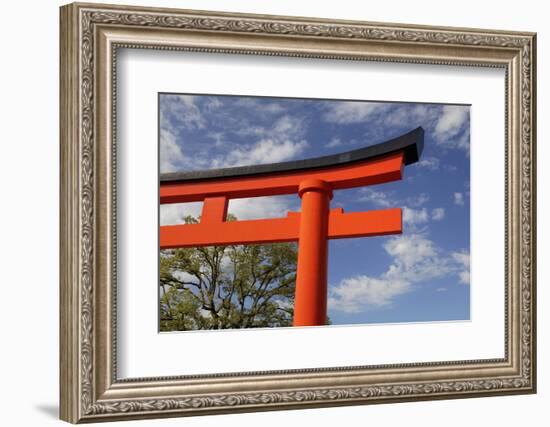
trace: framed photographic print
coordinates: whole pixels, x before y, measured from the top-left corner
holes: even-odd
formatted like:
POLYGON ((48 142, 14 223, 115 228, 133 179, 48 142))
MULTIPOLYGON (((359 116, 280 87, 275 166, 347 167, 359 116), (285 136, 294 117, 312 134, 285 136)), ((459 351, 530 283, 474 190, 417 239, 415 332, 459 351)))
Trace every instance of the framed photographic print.
POLYGON ((61 418, 72 423, 83 422, 526 393, 536 392, 535 277, 535 34, 513 32, 86 4, 73 4, 61 7, 61 418))

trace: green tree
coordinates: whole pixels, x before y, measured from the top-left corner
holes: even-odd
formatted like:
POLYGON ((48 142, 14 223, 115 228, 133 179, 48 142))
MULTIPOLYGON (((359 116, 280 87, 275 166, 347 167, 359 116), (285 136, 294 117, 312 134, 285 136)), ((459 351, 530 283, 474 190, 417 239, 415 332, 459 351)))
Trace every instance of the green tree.
MULTIPOLYGON (((160 331, 291 326, 292 324, 296 275, 297 247, 296 243, 278 243, 261 245, 239 245, 161 250, 160 257, 160 331)), ((197 219, 189 216, 185 218, 185 223, 198 223, 197 219)), ((234 220, 234 216, 227 219, 234 220)))

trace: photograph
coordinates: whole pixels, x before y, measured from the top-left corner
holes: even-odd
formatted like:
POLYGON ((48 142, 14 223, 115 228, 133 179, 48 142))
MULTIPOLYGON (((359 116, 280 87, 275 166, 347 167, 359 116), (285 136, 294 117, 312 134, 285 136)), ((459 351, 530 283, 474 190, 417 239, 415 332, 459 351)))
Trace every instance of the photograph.
POLYGON ((161 332, 297 326, 323 326, 378 323, 470 321, 470 283, 470 105, 354 100, 316 99, 200 94, 159 93, 159 183, 160 189, 159 328, 161 332), (327 203, 306 207, 307 194, 324 194, 327 203), (304 191, 302 183, 315 180, 327 183, 328 189, 304 191), (379 164, 398 154, 396 174, 379 164), (303 234, 307 226, 317 228, 320 237, 303 234), (383 168, 373 175, 373 167, 383 168), (308 264, 310 253, 315 258, 308 264))
MULTIPOLYGON (((398 16, 394 6, 382 14, 296 9, 259 8, 185 9, 158 6, 74 3, 62 6, 52 22, 59 26, 57 65, 59 88, 59 210, 59 277, 57 329, 59 340, 59 419, 74 423, 162 418, 366 405, 372 413, 392 402, 385 416, 408 406, 398 403, 526 394, 537 393, 537 312, 537 246, 537 23, 494 24, 494 8, 472 15, 467 8, 431 17, 432 8, 398 16)), ((40 180, 16 190, 27 198, 27 186, 38 197, 40 180)), ((505 8, 502 16, 517 17, 505 8)))

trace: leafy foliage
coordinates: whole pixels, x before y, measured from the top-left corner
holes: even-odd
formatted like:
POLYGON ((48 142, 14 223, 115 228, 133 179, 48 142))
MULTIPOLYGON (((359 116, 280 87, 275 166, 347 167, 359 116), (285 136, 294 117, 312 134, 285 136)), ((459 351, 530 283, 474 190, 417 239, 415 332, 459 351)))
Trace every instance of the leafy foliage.
MULTIPOLYGON (((290 326, 292 324, 297 256, 297 245, 293 243, 278 243, 262 245, 247 245, 221 246, 162 250, 160 256, 160 327, 162 331, 290 326)), ((185 223, 198 223, 197 219, 186 216, 185 223)), ((234 216, 227 219, 234 220, 234 216)))

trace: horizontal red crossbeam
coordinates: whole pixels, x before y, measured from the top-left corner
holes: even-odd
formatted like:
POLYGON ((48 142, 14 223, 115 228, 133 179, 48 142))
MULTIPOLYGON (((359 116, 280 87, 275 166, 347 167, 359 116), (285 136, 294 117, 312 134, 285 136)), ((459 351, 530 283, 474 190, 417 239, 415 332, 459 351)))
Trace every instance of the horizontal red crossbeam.
POLYGON ((160 188, 160 203, 163 204, 201 201, 206 198, 223 196, 229 199, 279 195, 297 193, 300 183, 307 179, 319 179, 328 183, 335 190, 378 184, 401 179, 403 170, 404 152, 400 152, 362 162, 340 166, 333 166, 311 170, 275 173, 264 176, 256 176, 232 178, 218 178, 195 182, 185 182, 163 183, 160 188))
MULTIPOLYGON (((186 247, 215 246, 268 243, 298 241, 301 213, 290 212, 286 218, 266 219, 222 222, 210 222, 194 224, 173 225, 160 227, 160 249, 168 249, 186 247)), ((332 239, 399 234, 402 230, 402 214, 400 208, 362 212, 344 213, 342 208, 331 209, 329 216, 328 238, 332 239)))

